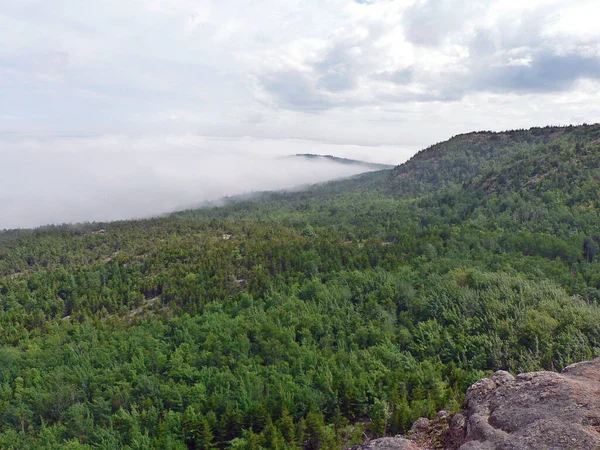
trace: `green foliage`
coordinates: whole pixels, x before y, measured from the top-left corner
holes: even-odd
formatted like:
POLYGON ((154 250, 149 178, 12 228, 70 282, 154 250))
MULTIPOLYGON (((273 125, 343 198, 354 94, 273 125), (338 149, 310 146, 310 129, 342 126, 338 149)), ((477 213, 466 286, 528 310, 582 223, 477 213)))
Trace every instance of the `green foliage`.
POLYGON ((417 417, 434 415, 439 408, 458 409, 467 386, 493 370, 553 370, 600 354, 599 190, 600 126, 588 126, 463 135, 420 153, 405 166, 310 188, 300 193, 266 193, 251 201, 233 199, 222 208, 187 211, 157 219, 0 232, 0 448, 259 449, 336 449, 362 441, 363 436, 405 432, 417 417))

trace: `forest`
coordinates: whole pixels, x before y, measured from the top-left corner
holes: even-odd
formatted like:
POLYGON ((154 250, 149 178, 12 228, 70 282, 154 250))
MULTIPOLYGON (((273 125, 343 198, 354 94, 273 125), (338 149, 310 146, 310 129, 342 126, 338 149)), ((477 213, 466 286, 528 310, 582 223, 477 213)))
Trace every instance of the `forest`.
POLYGON ((467 386, 498 369, 516 372, 562 369, 567 364, 600 356, 600 124, 464 134, 425 149, 401 166, 298 190, 227 199, 226 206, 184 211, 146 220, 61 225, 0 232, 0 449, 216 449, 331 450, 350 447, 367 437, 404 433, 417 418, 460 409, 467 386))

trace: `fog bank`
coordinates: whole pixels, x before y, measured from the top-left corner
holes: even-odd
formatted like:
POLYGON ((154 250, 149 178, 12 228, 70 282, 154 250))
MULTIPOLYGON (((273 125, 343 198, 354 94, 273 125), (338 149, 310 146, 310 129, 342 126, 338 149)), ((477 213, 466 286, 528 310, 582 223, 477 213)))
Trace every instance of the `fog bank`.
POLYGON ((53 223, 70 223, 86 221, 103 221, 154 216, 205 201, 253 191, 287 189, 303 184, 321 182, 365 172, 366 168, 323 161, 314 161, 280 157, 300 153, 328 154, 374 162, 397 164, 407 159, 415 150, 390 147, 367 147, 336 145, 303 141, 210 138, 193 136, 144 137, 103 136, 99 137, 54 138, 39 140, 0 140, 0 229, 38 226, 53 223))

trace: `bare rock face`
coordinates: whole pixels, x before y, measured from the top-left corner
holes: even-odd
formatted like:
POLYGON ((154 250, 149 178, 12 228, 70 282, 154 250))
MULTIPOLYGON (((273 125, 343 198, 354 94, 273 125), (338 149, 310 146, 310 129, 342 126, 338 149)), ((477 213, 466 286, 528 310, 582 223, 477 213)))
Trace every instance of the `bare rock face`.
POLYGON ((422 448, 415 443, 405 438, 398 436, 394 437, 386 437, 378 439, 373 440, 365 443, 355 448, 355 450, 421 450, 422 448))
POLYGON ((465 411, 466 417, 464 445, 459 446, 460 450, 533 450, 542 449, 589 450, 600 449, 600 358, 592 361, 571 365, 560 374, 546 371, 520 374, 515 378, 505 372, 497 372, 489 379, 482 379, 467 390, 465 411))
POLYGON ((499 371, 490 377, 478 381, 469 388, 466 394, 464 411, 450 416, 443 411, 433 420, 419 419, 414 425, 408 441, 397 436, 389 441, 374 440, 361 449, 420 450, 438 449, 458 450, 600 450, 600 358, 594 360, 571 365, 559 373, 544 371, 520 374, 516 378, 504 371, 499 371), (377 446, 379 441, 384 445, 390 445, 398 441, 398 446, 377 446), (408 446, 412 440, 415 447, 408 446))

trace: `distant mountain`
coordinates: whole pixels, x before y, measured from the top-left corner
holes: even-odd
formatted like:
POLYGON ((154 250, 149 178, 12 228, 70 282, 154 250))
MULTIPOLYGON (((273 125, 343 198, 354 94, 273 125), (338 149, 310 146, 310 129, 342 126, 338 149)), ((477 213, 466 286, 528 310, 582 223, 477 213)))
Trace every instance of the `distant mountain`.
POLYGON ((351 159, 338 157, 331 155, 305 154, 298 154, 290 156, 292 158, 299 158, 311 160, 322 161, 326 161, 349 165, 355 165, 367 167, 371 169, 378 170, 390 169, 394 167, 394 165, 385 164, 379 163, 375 163, 358 160, 351 159))

